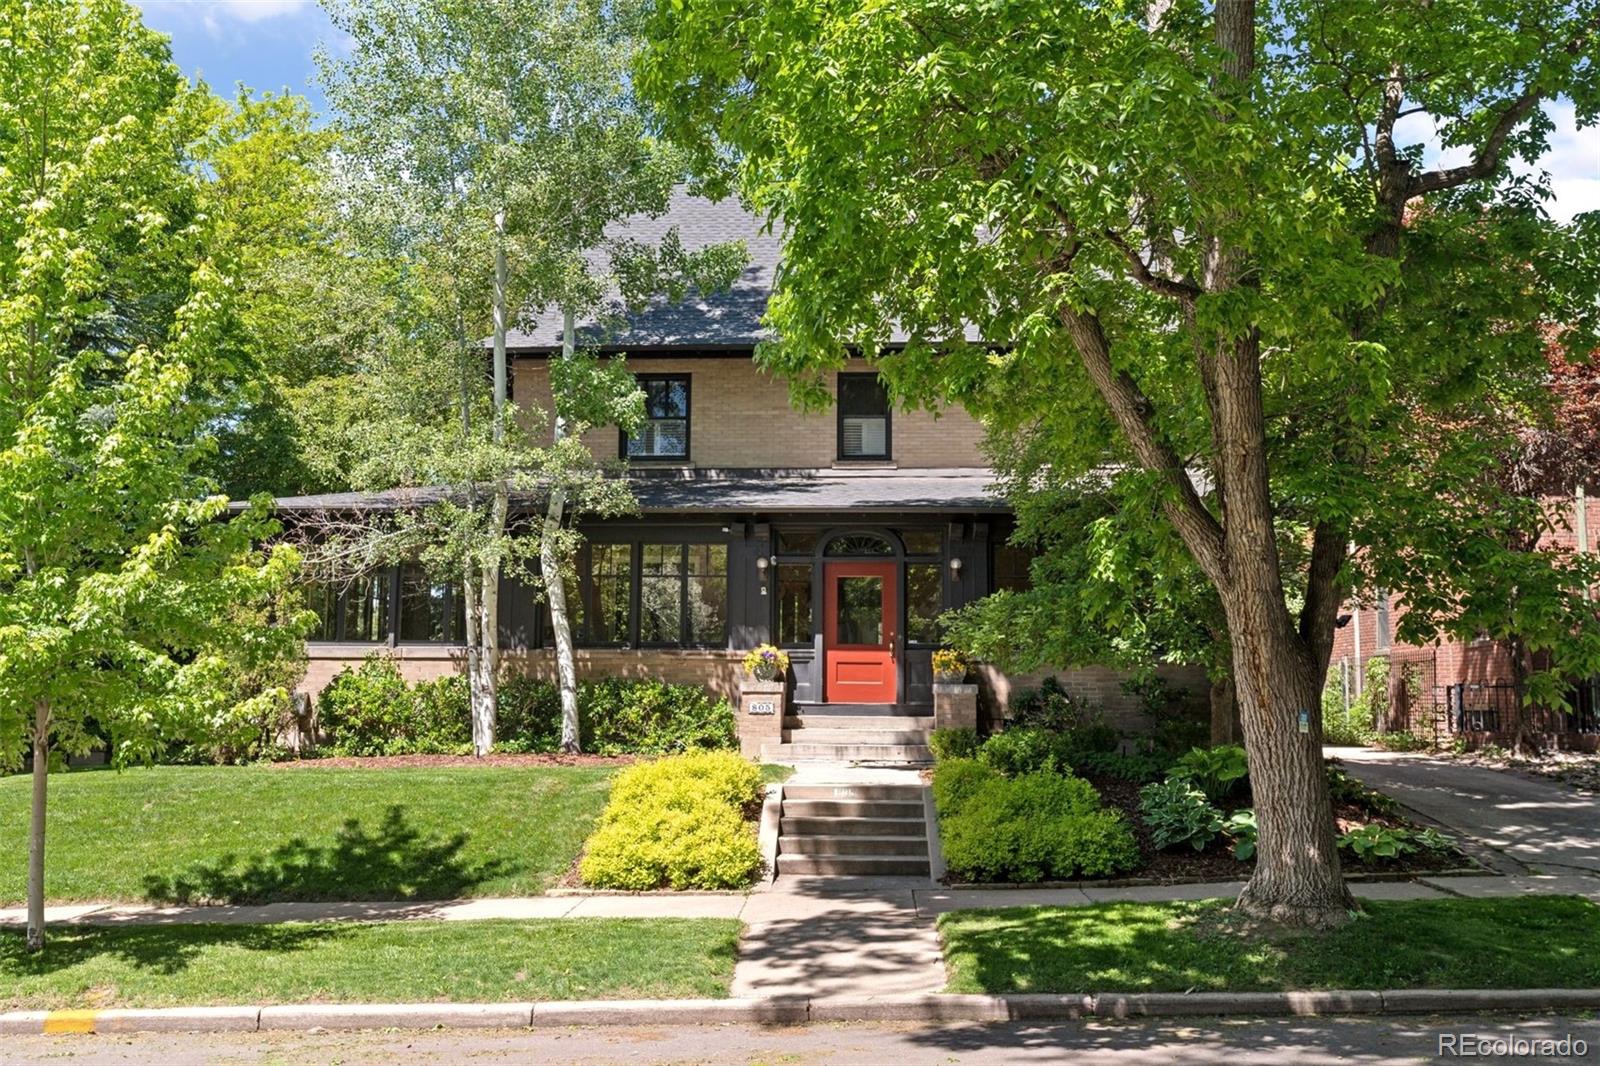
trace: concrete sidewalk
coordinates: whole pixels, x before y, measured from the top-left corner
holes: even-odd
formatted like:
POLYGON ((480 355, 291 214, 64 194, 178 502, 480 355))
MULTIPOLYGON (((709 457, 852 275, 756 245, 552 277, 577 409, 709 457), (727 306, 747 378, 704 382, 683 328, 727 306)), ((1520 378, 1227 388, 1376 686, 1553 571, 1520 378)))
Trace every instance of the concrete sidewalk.
POLYGON ((1342 760, 1352 775, 1465 838, 1479 843, 1512 861, 1500 864, 1512 872, 1600 874, 1600 796, 1583 795, 1554 783, 1512 771, 1489 769, 1420 754, 1387 752, 1357 748, 1328 748, 1326 753, 1342 760))

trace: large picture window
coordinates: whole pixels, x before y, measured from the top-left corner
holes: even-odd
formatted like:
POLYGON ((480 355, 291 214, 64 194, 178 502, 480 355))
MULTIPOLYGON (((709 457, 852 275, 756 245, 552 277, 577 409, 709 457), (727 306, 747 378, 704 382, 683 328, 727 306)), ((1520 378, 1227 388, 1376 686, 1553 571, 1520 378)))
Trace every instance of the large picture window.
POLYGON ((462 643, 465 631, 464 606, 458 585, 431 574, 420 564, 404 564, 400 570, 400 618, 398 635, 401 642, 414 643, 462 643))
POLYGON ((888 459, 890 455, 890 414, 887 393, 876 373, 839 374, 838 381, 838 454, 841 459, 888 459))
POLYGON ((389 643, 396 639, 408 643, 460 643, 464 638, 464 605, 457 583, 432 579, 420 565, 409 564, 399 567, 386 567, 344 582, 310 582, 305 589, 307 607, 317 614, 318 624, 310 636, 310 640, 352 643, 389 643))
POLYGON ((592 543, 585 551, 580 599, 587 623, 579 628, 580 640, 589 645, 724 646, 727 638, 728 556, 725 543, 592 543))
POLYGON ((688 459, 690 434, 690 379, 688 375, 639 375, 636 380, 645 398, 645 419, 635 435, 622 434, 623 456, 635 459, 688 459))

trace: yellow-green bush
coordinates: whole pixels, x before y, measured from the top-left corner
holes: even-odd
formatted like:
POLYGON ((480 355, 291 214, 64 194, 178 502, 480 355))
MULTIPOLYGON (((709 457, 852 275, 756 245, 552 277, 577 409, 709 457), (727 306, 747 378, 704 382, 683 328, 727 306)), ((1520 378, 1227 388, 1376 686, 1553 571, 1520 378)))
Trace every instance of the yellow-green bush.
POLYGON ((759 768, 733 753, 707 752, 671 756, 629 767, 618 775, 594 833, 590 836, 579 870, 585 883, 598 887, 634 890, 740 888, 754 881, 762 865, 754 824, 748 819, 758 808, 762 792, 759 768))

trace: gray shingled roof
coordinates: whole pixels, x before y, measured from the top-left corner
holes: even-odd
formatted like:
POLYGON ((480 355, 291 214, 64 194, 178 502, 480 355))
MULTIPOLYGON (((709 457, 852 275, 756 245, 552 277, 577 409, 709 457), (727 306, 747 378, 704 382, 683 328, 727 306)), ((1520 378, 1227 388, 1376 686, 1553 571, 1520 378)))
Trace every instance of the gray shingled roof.
MULTIPOLYGON (((752 347, 767 336, 761 324, 780 258, 781 242, 776 234, 763 232, 763 223, 732 198, 716 202, 692 195, 682 185, 674 190, 666 213, 660 217, 635 216, 607 228, 608 237, 656 244, 675 226, 686 250, 694 251, 725 242, 744 240, 750 259, 742 275, 728 291, 709 295, 694 291, 676 305, 660 298, 638 313, 630 313, 614 300, 610 309, 627 323, 622 331, 603 336, 593 318, 578 322, 581 343, 617 347, 752 347)), ((563 318, 558 307, 531 316, 508 335, 508 348, 531 352, 560 350, 563 318)))
MULTIPOLYGON (((629 311, 613 298, 605 318, 623 321, 621 329, 603 330, 594 316, 577 322, 580 344, 622 350, 648 348, 751 348, 771 335, 761 324, 781 260, 782 242, 779 233, 766 231, 764 222, 732 198, 716 201, 690 194, 683 185, 673 190, 666 213, 659 217, 634 216, 607 228, 609 239, 628 238, 654 246, 675 226, 686 250, 695 251, 717 244, 743 239, 750 259, 741 276, 728 291, 706 295, 695 290, 677 304, 660 297, 638 313, 629 311)), ((562 315, 559 307, 528 315, 507 337, 511 351, 535 354, 559 351, 562 339, 562 315)), ((897 327, 887 342, 901 345, 910 337, 897 327)), ((977 343, 982 339, 976 328, 967 326, 966 341, 977 343)))
MULTIPOLYGON (((643 514, 690 513, 836 511, 891 512, 915 510, 1006 512, 1009 506, 993 491, 994 476, 989 470, 965 468, 904 470, 841 470, 831 469, 709 470, 678 472, 638 472, 628 475, 643 514)), ((282 513, 333 511, 395 511, 427 506, 447 497, 442 487, 361 493, 353 492, 279 498, 275 504, 282 513)), ((542 507, 542 493, 521 492, 513 495, 514 508, 542 507)))

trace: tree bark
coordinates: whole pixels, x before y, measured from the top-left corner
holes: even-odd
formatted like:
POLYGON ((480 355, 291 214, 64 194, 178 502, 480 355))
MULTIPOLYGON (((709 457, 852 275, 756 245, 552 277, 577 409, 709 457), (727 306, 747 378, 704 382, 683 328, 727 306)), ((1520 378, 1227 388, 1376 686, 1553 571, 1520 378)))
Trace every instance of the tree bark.
POLYGON ((36 703, 33 731, 33 761, 31 781, 32 790, 28 850, 26 948, 30 953, 43 951, 45 939, 45 883, 44 879, 47 787, 49 755, 50 704, 40 699, 36 703))
POLYGON ((1212 746, 1238 743, 1241 737, 1234 686, 1231 676, 1212 679, 1210 687, 1210 742, 1212 746))
MULTIPOLYGON (((562 713, 561 751, 575 754, 581 750, 581 741, 574 648, 564 581, 559 539, 565 504, 565 492, 559 487, 552 487, 541 542, 541 573, 551 617, 557 663, 557 681, 562 713)), ((575 325, 573 311, 564 309, 562 359, 571 359, 575 353, 575 325)), ((553 437, 558 444, 566 434, 565 422, 560 413, 560 399, 552 393, 553 437)))

